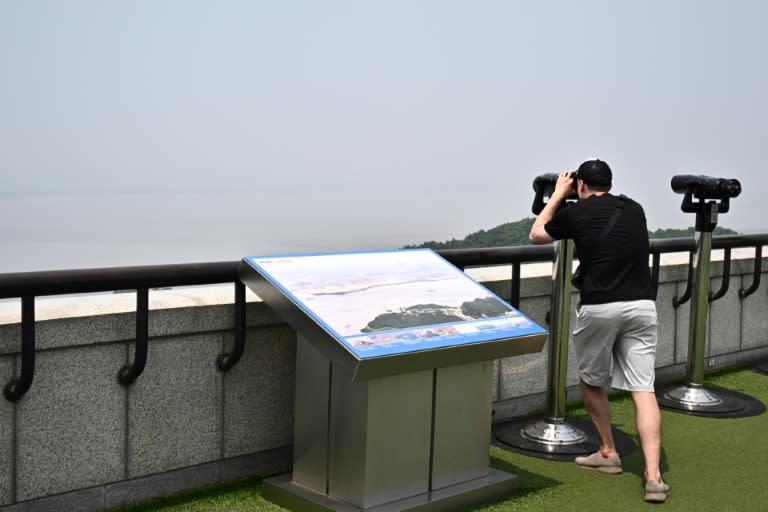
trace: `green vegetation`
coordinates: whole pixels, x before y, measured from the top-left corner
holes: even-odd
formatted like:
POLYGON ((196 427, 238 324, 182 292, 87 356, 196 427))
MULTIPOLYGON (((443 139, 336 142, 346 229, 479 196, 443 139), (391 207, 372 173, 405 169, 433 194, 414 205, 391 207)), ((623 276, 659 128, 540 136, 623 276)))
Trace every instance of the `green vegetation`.
MULTIPOLYGON (((685 229, 678 229, 670 228, 662 229, 660 228, 654 231, 649 231, 649 237, 652 239, 673 238, 680 237, 692 237, 696 231, 692 226, 685 229)), ((728 228, 717 226, 713 232, 713 236, 731 235, 735 235, 739 233, 728 228)))
MULTIPOLYGON (((420 248, 429 248, 437 250, 446 249, 480 248, 529 245, 528 235, 535 218, 529 217, 515 222, 506 223, 487 230, 482 230, 472 233, 460 240, 454 238, 445 242, 430 241, 415 245, 404 246, 405 249, 420 248)), ((666 228, 649 231, 649 237, 653 239, 683 237, 690 237, 694 235, 694 226, 683 229, 666 228)), ((713 236, 739 234, 731 229, 718 226, 714 229, 713 236)))
POLYGON ((429 241, 418 245, 405 246, 406 249, 413 248, 454 249, 510 246, 523 245, 528 244, 528 235, 535 218, 525 218, 515 222, 502 224, 487 231, 481 230, 470 234, 461 240, 454 239, 444 242, 429 241))
MULTIPOLYGON (((520 478, 517 493, 502 501, 475 508, 474 512, 539 512, 548 510, 601 512, 606 511, 643 511, 655 508, 666 512, 751 511, 765 510, 768 503, 768 488, 765 484, 764 461, 768 460, 768 414, 738 419, 715 419, 662 411, 663 435, 662 468, 665 480, 671 485, 672 491, 668 501, 657 507, 642 501, 642 457, 639 448, 623 458, 624 474, 609 475, 577 468, 573 463, 546 460, 506 451, 496 447, 490 447, 492 467, 515 474, 520 478)), ((112 512, 277 512, 285 510, 264 499, 261 494, 263 477, 255 476, 117 509, 112 512)), ((768 401, 768 377, 745 369, 724 371, 706 375, 705 384, 716 385, 753 396, 764 402, 768 401)), ((636 440, 633 404, 627 393, 613 396, 613 424, 636 440)), ((583 408, 577 405, 568 409, 567 418, 588 418, 583 408)))

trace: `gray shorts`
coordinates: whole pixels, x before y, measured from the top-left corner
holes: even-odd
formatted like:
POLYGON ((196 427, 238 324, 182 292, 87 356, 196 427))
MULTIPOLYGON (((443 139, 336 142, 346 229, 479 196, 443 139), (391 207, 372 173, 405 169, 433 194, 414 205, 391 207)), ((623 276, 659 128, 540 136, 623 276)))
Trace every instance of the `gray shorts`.
POLYGON ((604 387, 611 381, 611 366, 613 365, 612 388, 630 391, 654 391, 655 371, 655 359, 657 340, 657 316, 655 302, 650 300, 639 300, 592 305, 579 305, 576 310, 577 316, 573 339, 577 359, 580 379, 590 385, 604 387))

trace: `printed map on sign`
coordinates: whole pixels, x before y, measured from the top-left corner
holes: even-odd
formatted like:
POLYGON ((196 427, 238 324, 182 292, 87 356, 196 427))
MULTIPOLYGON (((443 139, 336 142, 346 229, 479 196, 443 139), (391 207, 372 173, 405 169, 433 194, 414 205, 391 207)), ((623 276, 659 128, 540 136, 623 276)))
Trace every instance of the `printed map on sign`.
POLYGON ((249 263, 296 302, 308 314, 321 324, 360 358, 365 358, 544 333, 543 329, 430 249, 350 253, 260 257, 245 258, 249 263))

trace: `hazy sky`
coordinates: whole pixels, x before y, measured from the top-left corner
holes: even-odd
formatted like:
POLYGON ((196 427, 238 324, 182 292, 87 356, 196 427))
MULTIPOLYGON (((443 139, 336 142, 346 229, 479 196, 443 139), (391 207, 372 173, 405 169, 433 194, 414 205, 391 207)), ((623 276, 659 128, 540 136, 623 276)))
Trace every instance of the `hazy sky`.
POLYGON ((384 248, 456 237, 531 215, 532 181, 537 174, 575 167, 586 158, 601 157, 614 168, 614 189, 645 204, 650 228, 693 226, 693 215, 680 212, 681 197, 670 191, 670 176, 683 172, 741 179, 744 191, 719 224, 744 232, 768 231, 766 147, 768 111, 768 3, 762 0, 540 1, 382 1, 0 0, 0 271, 226 260, 267 253, 384 248))

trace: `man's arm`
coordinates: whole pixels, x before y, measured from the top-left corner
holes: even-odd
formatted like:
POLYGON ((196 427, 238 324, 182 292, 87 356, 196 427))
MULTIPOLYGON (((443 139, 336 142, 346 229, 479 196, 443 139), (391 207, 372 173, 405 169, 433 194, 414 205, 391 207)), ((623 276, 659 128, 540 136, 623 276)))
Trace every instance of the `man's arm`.
POLYGON ((572 192, 573 183, 572 170, 568 170, 560 174, 556 183, 554 192, 547 203, 534 222, 529 235, 529 239, 531 243, 539 245, 553 242, 555 239, 548 234, 544 227, 552 218, 561 204, 572 192))

